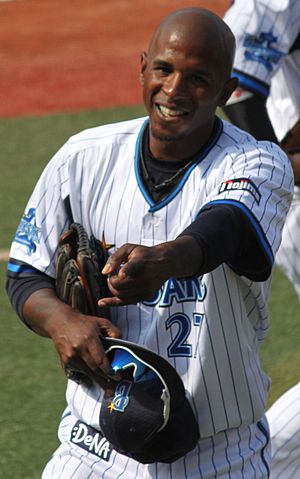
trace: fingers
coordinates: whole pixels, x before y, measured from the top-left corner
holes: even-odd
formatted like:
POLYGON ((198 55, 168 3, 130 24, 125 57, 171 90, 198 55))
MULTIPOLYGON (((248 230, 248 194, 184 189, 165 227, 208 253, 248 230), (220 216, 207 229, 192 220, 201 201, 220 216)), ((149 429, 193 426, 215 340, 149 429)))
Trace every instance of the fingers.
POLYGON ((99 299, 98 305, 101 307, 109 307, 133 304, 153 297, 157 285, 161 287, 161 280, 153 282, 153 271, 157 267, 157 263, 154 249, 149 247, 131 244, 125 244, 112 254, 102 272, 108 275, 108 287, 113 296, 99 299))
POLYGON ((123 299, 116 297, 108 297, 106 298, 101 298, 103 299, 99 300, 98 305, 101 307, 107 307, 122 306, 131 304, 135 304, 139 301, 135 299, 131 300, 129 298, 123 299))
POLYGON ((120 329, 109 320, 106 318, 97 318, 100 329, 101 335, 110 337, 115 338, 121 338, 122 335, 120 329))
POLYGON ((72 380, 79 384, 83 384, 87 387, 91 387, 95 381, 99 385, 105 390, 110 387, 111 380, 109 375, 104 374, 101 370, 97 369, 93 371, 88 367, 84 361, 79 358, 76 360, 70 361, 65 365, 63 366, 66 374, 67 378, 72 380))
POLYGON ((78 315, 74 316, 72 321, 69 320, 66 329, 60 331, 60 334, 54 338, 56 348, 60 356, 63 367, 69 378, 78 381, 83 381, 87 385, 93 380, 105 389, 110 387, 111 377, 111 366, 105 352, 101 339, 101 335, 117 338, 121 336, 120 330, 107 319, 92 316, 78 315), (89 381, 84 381, 84 379, 89 379, 89 381))
POLYGON ((136 246, 131 244, 126 244, 121 247, 115 252, 111 255, 102 270, 102 274, 107 275, 119 273, 121 272, 121 277, 125 276, 125 272, 123 268, 121 268, 121 265, 127 262, 129 256, 133 250, 136 246))

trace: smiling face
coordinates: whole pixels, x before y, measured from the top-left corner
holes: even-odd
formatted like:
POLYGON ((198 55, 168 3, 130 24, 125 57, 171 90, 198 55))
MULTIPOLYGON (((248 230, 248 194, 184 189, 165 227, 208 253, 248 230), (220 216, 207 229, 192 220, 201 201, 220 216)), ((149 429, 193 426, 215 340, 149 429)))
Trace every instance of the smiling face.
POLYGON ((196 153, 207 140, 212 130, 215 117, 216 107, 225 103, 236 85, 229 77, 231 71, 223 57, 219 59, 221 36, 206 18, 199 14, 195 14, 193 9, 193 14, 189 11, 170 17, 170 21, 164 22, 154 35, 148 54, 144 53, 142 57, 141 68, 141 78, 144 102, 149 115, 150 125, 150 148, 154 156, 162 158, 186 158, 196 153))

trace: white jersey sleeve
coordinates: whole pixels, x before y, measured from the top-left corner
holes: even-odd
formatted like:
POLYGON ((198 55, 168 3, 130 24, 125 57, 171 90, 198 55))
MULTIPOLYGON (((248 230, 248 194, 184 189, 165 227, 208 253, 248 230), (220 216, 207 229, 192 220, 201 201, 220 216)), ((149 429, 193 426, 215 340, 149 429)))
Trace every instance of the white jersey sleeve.
POLYGON ((43 272, 52 277, 55 277, 54 262, 54 257, 60 236, 63 231, 68 225, 67 211, 64 203, 64 199, 67 195, 67 189, 69 184, 68 171, 68 157, 66 147, 63 147, 53 158, 46 167, 37 183, 35 188, 29 200, 24 213, 17 230, 11 247, 10 256, 15 259, 30 264, 35 268, 43 272))

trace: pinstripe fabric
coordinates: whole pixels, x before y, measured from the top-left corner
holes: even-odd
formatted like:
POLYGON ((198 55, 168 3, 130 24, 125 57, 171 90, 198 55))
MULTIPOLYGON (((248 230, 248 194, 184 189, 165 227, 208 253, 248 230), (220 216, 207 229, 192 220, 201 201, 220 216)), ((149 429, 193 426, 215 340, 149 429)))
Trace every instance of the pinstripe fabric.
POLYGON ((270 424, 270 428, 272 445, 272 456, 271 479, 298 479, 300 476, 300 382, 289 390, 278 399, 267 412, 267 416, 270 424))
MULTIPOLYGON (((267 443, 266 434, 256 424, 264 414, 269 380, 261 367, 259 359, 259 344, 264 339, 268 326, 267 299, 270 281, 256 283, 235 274, 227 265, 223 264, 210 273, 188 280, 169 279, 152 300, 141 304, 112 309, 112 319, 122 331, 124 338, 146 346, 162 355, 176 368, 182 379, 199 423, 201 440, 198 447, 174 464, 143 466, 113 451, 108 462, 69 442, 73 418, 99 430, 99 414, 102 395, 101 389, 95 386, 88 389, 69 381, 67 389, 67 401, 71 414, 61 422, 60 439, 65 441, 46 470, 43 478, 112 478, 121 477, 191 479, 198 477, 238 478, 267 477, 267 469, 261 455, 267 443)), ((271 262, 279 246, 283 223, 288 210, 293 188, 293 178, 287 157, 274 145, 267 142, 260 143, 226 122, 220 122, 220 130, 209 147, 166 201, 160 204, 150 204, 141 186, 136 150, 145 118, 92 129, 72 137, 50 162, 30 198, 26 211, 34 211, 36 249, 30 250, 19 233, 12 244, 11 255, 16 261, 24 261, 54 277, 53 260, 59 237, 67 222, 62 199, 69 195, 74 220, 82 223, 89 233, 101 238, 104 231, 106 241, 118 247, 127 241, 151 246, 175 238, 200 213, 204 205, 216 202, 232 202, 244 210, 271 262)))

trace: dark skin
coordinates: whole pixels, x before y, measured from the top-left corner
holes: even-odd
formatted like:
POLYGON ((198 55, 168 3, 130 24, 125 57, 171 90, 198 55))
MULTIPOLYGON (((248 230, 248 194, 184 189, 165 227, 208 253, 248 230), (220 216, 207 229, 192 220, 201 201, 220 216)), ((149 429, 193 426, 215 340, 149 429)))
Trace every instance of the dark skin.
MULTIPOLYGON (((141 59, 141 80, 145 105, 149 114, 150 134, 150 148, 153 155, 161 160, 184 159, 193 155, 205 144, 212 132, 216 108, 224 105, 237 85, 237 80, 230 77, 234 52, 234 38, 227 26, 220 18, 206 10, 191 8, 176 12, 165 19, 155 32, 150 45, 148 53, 143 53, 141 59)), ((109 321, 103 318, 83 315, 60 301, 51 289, 43 289, 32 294, 25 303, 23 312, 27 322, 38 334, 52 338, 64 368, 67 365, 83 370, 89 377, 105 387, 110 371, 110 365, 103 349, 100 336, 121 337, 121 331, 109 321)), ((109 287, 114 296, 100 301, 101 305, 115 306, 134 303, 151 297, 169 277, 189 277, 199 272, 199 266, 202 262, 202 251, 196 240, 188 235, 151 247, 147 247, 133 244, 125 244, 112 254, 103 270, 109 277, 109 287)))

